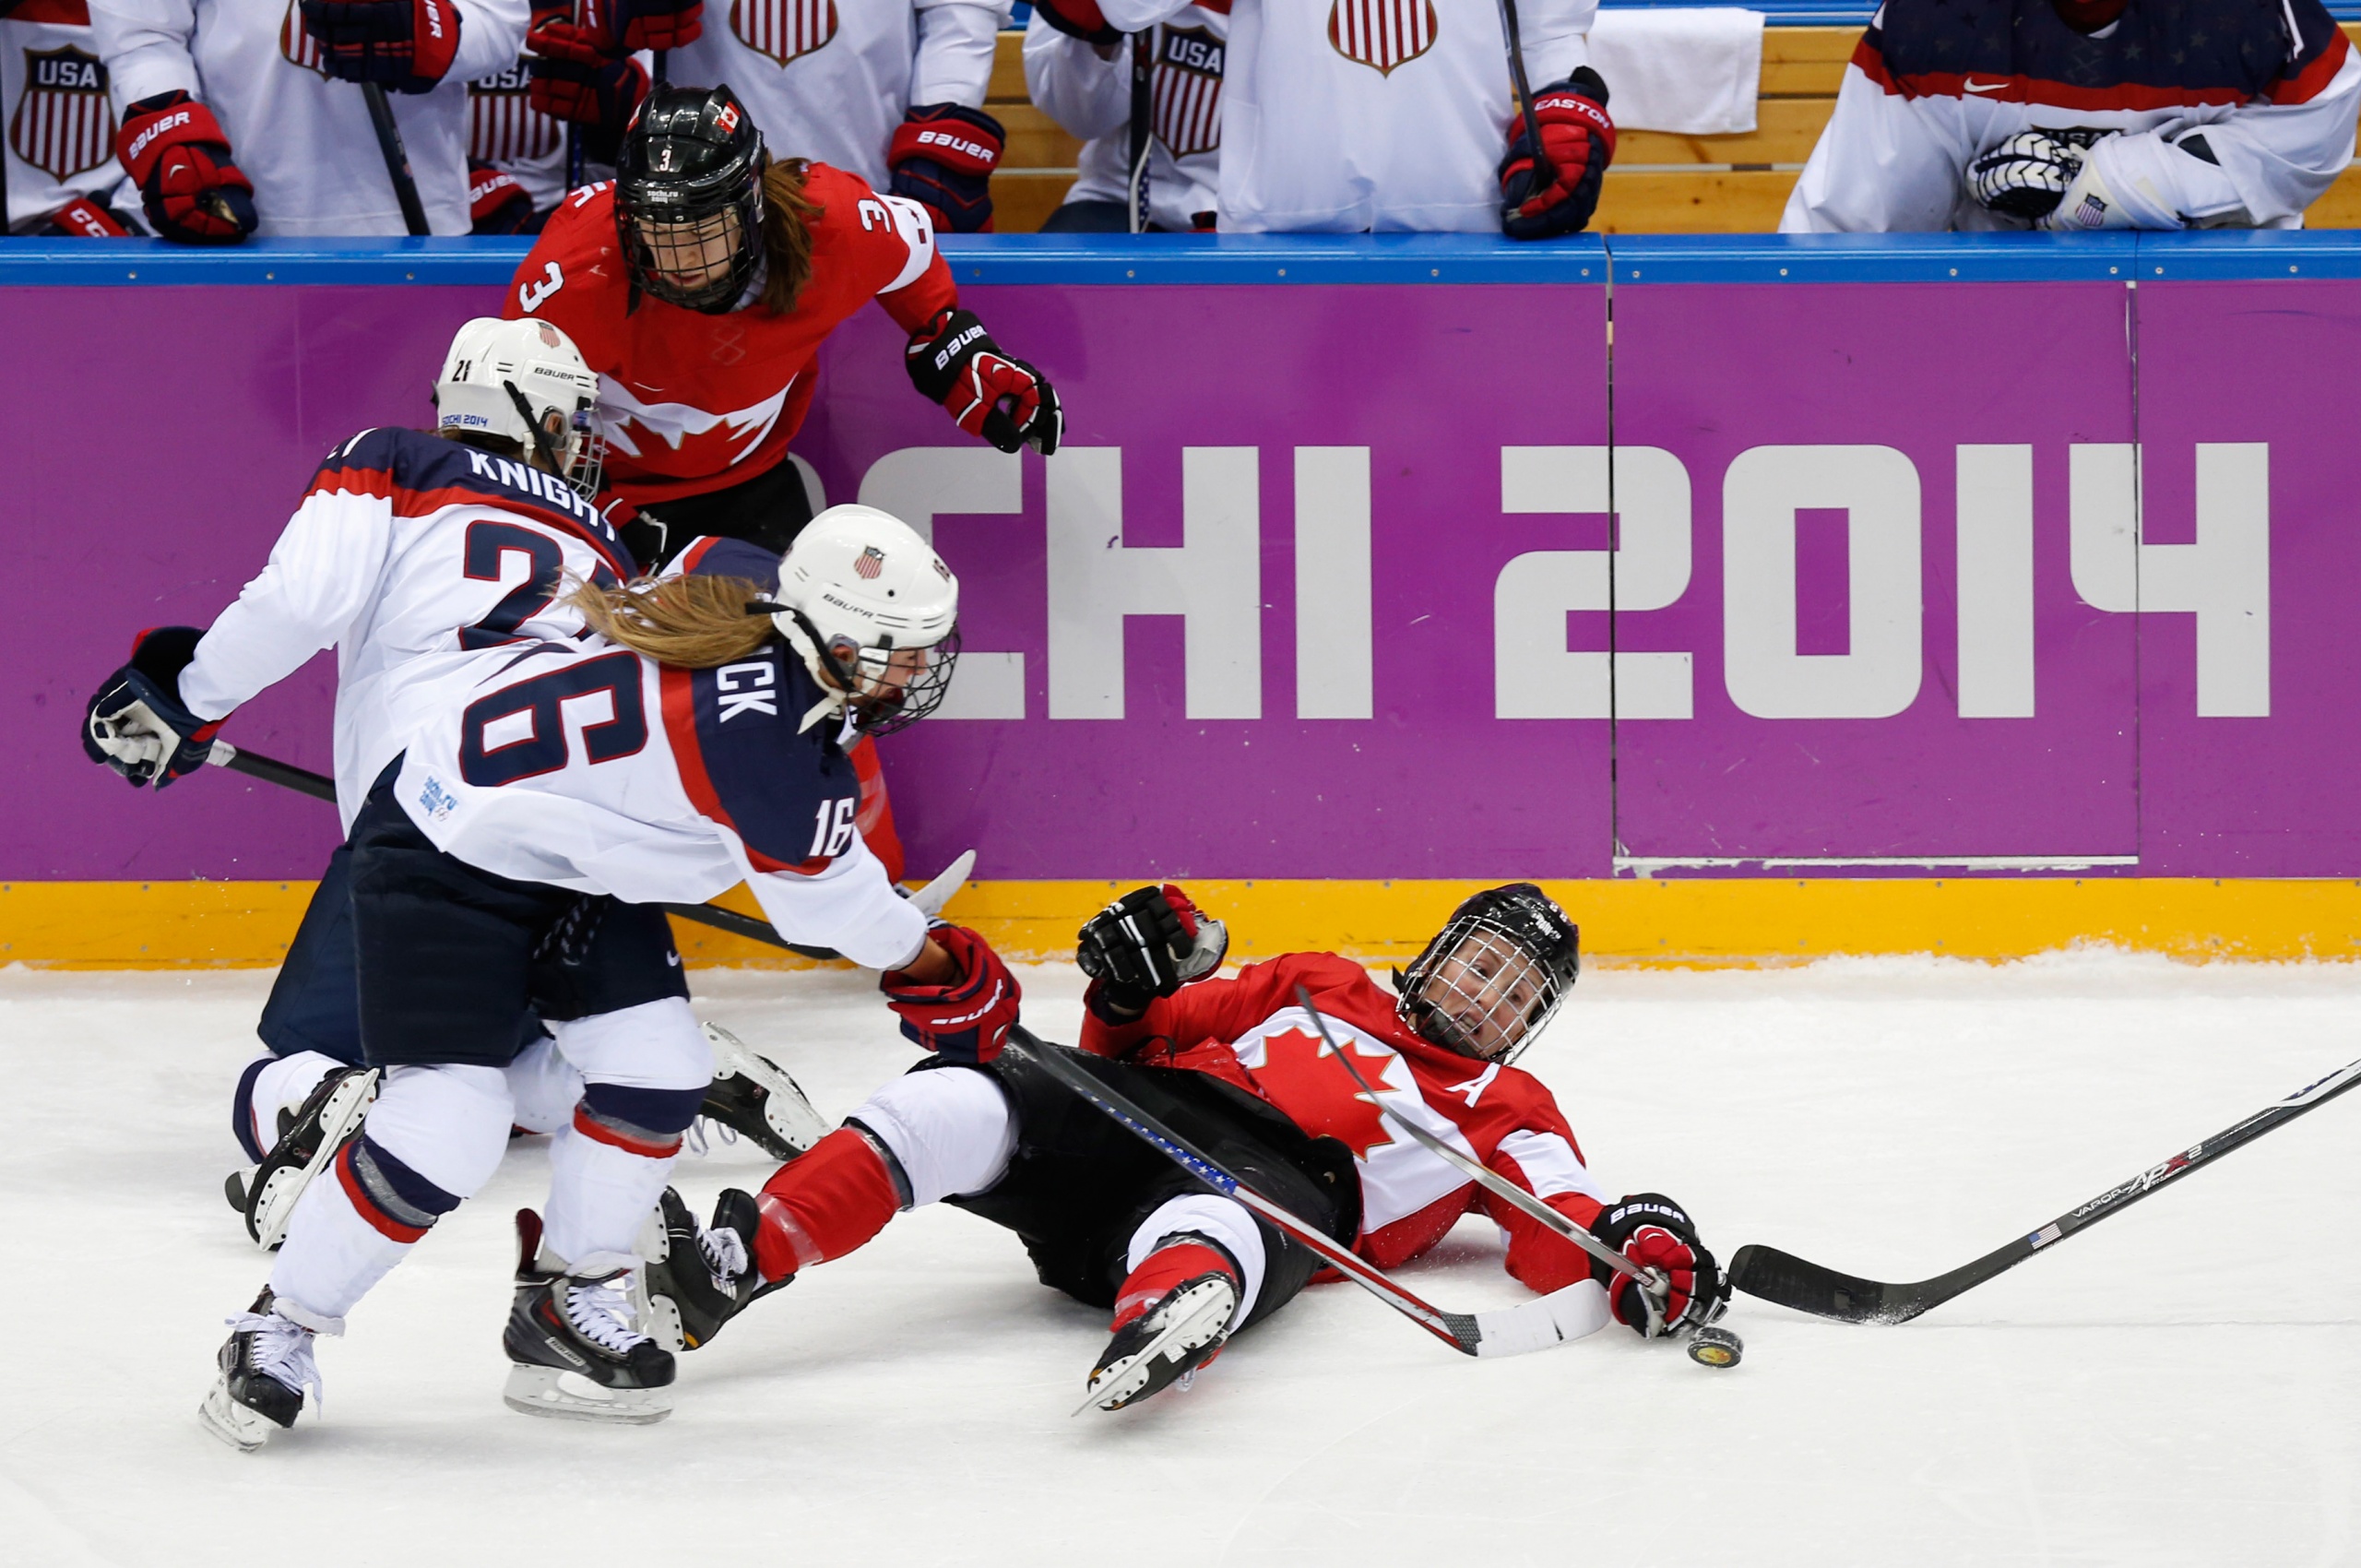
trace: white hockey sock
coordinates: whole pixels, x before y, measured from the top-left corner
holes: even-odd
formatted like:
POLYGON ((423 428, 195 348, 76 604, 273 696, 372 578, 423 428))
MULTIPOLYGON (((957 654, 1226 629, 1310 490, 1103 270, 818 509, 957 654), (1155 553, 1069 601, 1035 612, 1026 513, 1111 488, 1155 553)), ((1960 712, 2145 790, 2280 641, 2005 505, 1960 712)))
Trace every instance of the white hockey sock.
POLYGON ((660 1156, 635 1152, 584 1134, 576 1124, 569 1123, 553 1134, 551 1150, 552 1185, 544 1218, 544 1245, 560 1259, 570 1263, 598 1253, 633 1254, 644 1222, 655 1208, 675 1161, 678 1145, 660 1156))
POLYGON ((316 1331, 340 1335, 345 1314, 408 1253, 413 1244, 390 1238, 363 1218, 332 1170, 309 1184, 298 1201, 270 1277, 269 1285, 284 1314, 316 1331))
POLYGON ((350 1064, 319 1052, 301 1051, 274 1060, 262 1068, 254 1081, 249 1108, 256 1146, 267 1151, 279 1142, 278 1112, 281 1110, 296 1111, 325 1076, 350 1064))
POLYGON ((1201 1192, 1170 1200, 1155 1210, 1134 1232, 1127 1252, 1126 1270, 1135 1270, 1170 1236, 1190 1231, 1216 1241, 1235 1259, 1242 1274, 1241 1294, 1231 1321, 1233 1325, 1244 1323, 1257 1300, 1265 1271, 1266 1256, 1262 1238, 1250 1212, 1235 1199, 1201 1192))
POLYGON ((341 1332, 343 1317, 437 1221, 491 1178, 504 1149, 512 1112, 505 1081, 497 1068, 443 1065, 390 1068, 362 1134, 343 1146, 298 1200, 270 1279, 271 1289, 290 1318, 322 1332, 341 1332))

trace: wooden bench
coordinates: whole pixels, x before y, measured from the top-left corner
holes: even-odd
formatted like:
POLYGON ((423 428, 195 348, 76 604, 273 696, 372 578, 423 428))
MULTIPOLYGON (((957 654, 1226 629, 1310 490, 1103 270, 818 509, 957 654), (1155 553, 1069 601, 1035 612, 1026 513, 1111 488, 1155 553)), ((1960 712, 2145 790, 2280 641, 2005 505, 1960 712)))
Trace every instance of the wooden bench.
MULTIPOLYGON (((1622 132, 1593 227, 1598 232, 1756 232, 1774 231, 1795 180, 1833 112, 1834 94, 1859 36, 1858 28, 1772 27, 1765 30, 1757 131, 1738 137, 1692 137, 1634 130, 1622 132)), ((1029 102, 1024 82, 1019 34, 1001 35, 987 106, 1009 129, 1007 150, 992 188, 1002 232, 1035 232, 1059 204, 1073 182, 1080 145, 1029 102)), ((2347 171, 2306 216, 2309 227, 2361 228, 2361 166, 2347 171)), ((2361 45, 2361 23, 2345 23, 2346 36, 2361 45)))

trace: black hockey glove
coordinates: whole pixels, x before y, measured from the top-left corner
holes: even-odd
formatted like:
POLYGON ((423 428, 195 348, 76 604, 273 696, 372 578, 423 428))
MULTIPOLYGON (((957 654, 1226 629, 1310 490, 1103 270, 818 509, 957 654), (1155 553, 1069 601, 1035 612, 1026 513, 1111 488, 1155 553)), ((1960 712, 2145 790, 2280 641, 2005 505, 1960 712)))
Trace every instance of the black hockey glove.
POLYGON ((1216 970, 1228 950, 1225 923, 1204 915, 1177 885, 1136 888, 1109 905, 1080 929, 1076 963, 1097 984, 1093 991, 1120 1012, 1135 1017, 1152 1001, 1216 970))
POLYGON ((1639 1282, 1594 1260, 1593 1276, 1608 1287, 1614 1317, 1644 1336, 1667 1335, 1708 1319, 1715 1303, 1726 1295, 1726 1283, 1712 1254, 1702 1245, 1692 1222, 1679 1204, 1660 1194, 1631 1194, 1603 1209, 1590 1226, 1592 1234, 1643 1269, 1655 1269, 1666 1277, 1669 1289, 1659 1313, 1652 1313, 1639 1282))
POLYGON ((86 708, 82 742, 90 760, 113 768, 136 788, 153 781, 159 790, 204 766, 223 719, 203 720, 189 711, 180 698, 178 682, 204 633, 196 627, 163 627, 142 632, 135 642, 131 661, 110 676, 86 708))
POLYGON ((1967 174, 1970 189, 1977 202, 1989 210, 2029 222, 2049 217, 2082 167, 2090 147, 2108 132, 2056 129, 2026 131, 2012 135, 1972 160, 1967 174))

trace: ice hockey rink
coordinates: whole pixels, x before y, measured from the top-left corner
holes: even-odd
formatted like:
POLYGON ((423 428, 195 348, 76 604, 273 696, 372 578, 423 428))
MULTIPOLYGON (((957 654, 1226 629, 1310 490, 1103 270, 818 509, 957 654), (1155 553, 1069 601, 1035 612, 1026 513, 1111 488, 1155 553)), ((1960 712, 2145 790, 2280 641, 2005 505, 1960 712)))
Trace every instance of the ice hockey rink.
MULTIPOLYGON (((542 1142, 518 1142, 492 1186, 445 1222, 321 1349, 326 1409, 251 1457, 205 1436, 194 1417, 223 1326, 267 1272, 219 1190, 234 1159, 225 1106, 268 975, 77 973, 0 971, 0 1057, 12 1090, 0 1214, 15 1241, 17 1411, 0 1453, 0 1558, 21 1564, 627 1562, 1293 1564, 2336 1563, 2355 1556, 2358 1099, 2336 1102, 1906 1327, 1844 1327, 1738 1299, 1744 1365, 1718 1373, 1613 1327, 1559 1351, 1483 1363, 1456 1357, 1348 1285, 1321 1286, 1228 1350, 1192 1387, 1126 1412, 1073 1417, 1104 1320, 1035 1284, 1014 1238, 948 1208, 903 1217, 875 1244, 765 1301, 682 1365, 675 1415, 655 1428, 602 1430, 512 1414, 499 1401, 513 1210, 542 1194, 542 1142)), ((2213 966, 2087 952, 1994 967, 1887 957, 1767 972, 1594 972, 1527 1063, 1556 1087, 1594 1168, 1617 1190, 1661 1188, 1689 1204, 1717 1252, 1762 1240, 1857 1274, 1912 1279, 1964 1263, 2361 1053, 2361 972, 2341 966, 2213 966)), ((700 971, 700 1011, 782 1060, 832 1118, 911 1059, 861 975, 700 971)), ((1470 1219, 1406 1277, 1453 1310, 1517 1301, 1489 1224, 1470 1219)), ((677 1182, 701 1207, 725 1184, 758 1185, 771 1164, 742 1145, 682 1161, 677 1182)), ((1079 977, 1047 967, 1024 972, 1033 1028, 1069 1039, 1079 1018, 1079 977)))

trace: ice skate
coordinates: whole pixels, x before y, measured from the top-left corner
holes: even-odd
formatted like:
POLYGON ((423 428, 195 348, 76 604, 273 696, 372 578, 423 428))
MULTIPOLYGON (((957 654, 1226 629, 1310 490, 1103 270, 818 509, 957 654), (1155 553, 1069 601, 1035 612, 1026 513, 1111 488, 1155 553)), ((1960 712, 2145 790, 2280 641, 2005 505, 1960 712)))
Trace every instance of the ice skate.
POLYGON ((1186 1378, 1213 1357, 1226 1339, 1239 1300, 1237 1280, 1227 1272, 1209 1272, 1182 1282, 1117 1330, 1089 1378, 1089 1396, 1081 1408, 1118 1409, 1144 1399, 1186 1378))
POLYGON ((261 1247, 275 1251, 280 1243, 297 1201, 307 1185, 359 1126, 378 1088, 380 1075, 376 1069, 353 1067, 331 1073, 318 1084, 290 1120, 283 1117, 283 1135, 244 1185, 244 1209, 249 1234, 261 1247))
POLYGON ((644 1327, 652 1337, 673 1352, 699 1348, 764 1289, 752 1259, 752 1241, 760 1224, 753 1196, 739 1189, 725 1190, 718 1202, 711 1229, 700 1227, 676 1190, 667 1187, 650 1227, 652 1244, 646 1246, 644 1327))
POLYGON ((199 1407, 200 1421, 208 1432, 243 1452, 255 1452, 267 1442, 276 1428, 291 1428, 309 1390, 316 1405, 321 1384, 314 1357, 314 1333, 277 1313, 272 1293, 267 1287, 247 1313, 228 1320, 233 1331, 218 1354, 219 1375, 199 1407))
POLYGON ((520 1412, 551 1418, 628 1424, 650 1424, 670 1415, 672 1404, 663 1391, 675 1379, 674 1357, 638 1327, 631 1292, 632 1262, 616 1253, 595 1254, 570 1266, 541 1250, 541 1218, 531 1209, 517 1212, 520 1258, 512 1309, 503 1341, 513 1363, 504 1394, 504 1403, 520 1412))
POLYGON ((751 1140, 775 1158, 790 1161, 831 1130, 785 1069, 750 1049, 727 1030, 706 1022, 702 1029, 716 1051, 716 1075, 701 1108, 700 1116, 751 1140))

